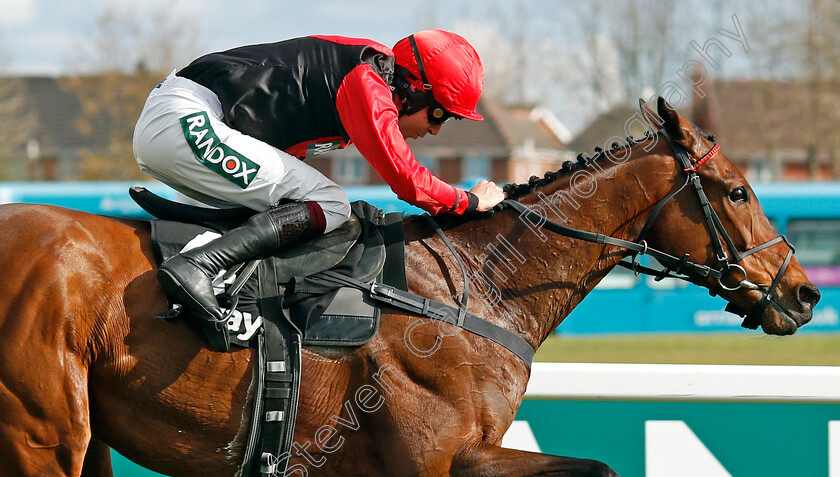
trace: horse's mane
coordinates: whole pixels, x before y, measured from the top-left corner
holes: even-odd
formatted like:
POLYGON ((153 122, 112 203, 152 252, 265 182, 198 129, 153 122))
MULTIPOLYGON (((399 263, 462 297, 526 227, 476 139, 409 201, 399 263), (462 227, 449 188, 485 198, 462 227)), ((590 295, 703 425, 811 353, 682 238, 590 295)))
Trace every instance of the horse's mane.
MULTIPOLYGON (((538 188, 552 183, 559 178, 567 176, 579 170, 586 169, 594 162, 602 160, 606 157, 607 151, 600 147, 595 147, 593 156, 589 156, 585 153, 579 153, 576 157, 576 161, 565 161, 561 164, 561 168, 555 171, 547 171, 542 178, 536 176, 532 176, 527 183, 516 184, 514 183, 506 184, 503 189, 505 191, 507 198, 517 200, 533 192, 538 188)), ((646 131, 645 136, 638 140, 631 136, 628 136, 623 144, 618 141, 613 142, 609 152, 614 153, 618 152, 623 149, 628 149, 653 139, 651 133, 646 131)))
MULTIPOLYGON (((594 156, 590 156, 585 153, 579 153, 574 161, 564 161, 558 170, 545 172, 544 177, 533 176, 525 183, 509 183, 502 187, 508 199, 518 200, 523 197, 534 192, 538 188, 552 183, 560 178, 570 175, 580 170, 589 168, 592 163, 603 160, 607 155, 607 151, 600 147, 593 147, 594 156)), ((444 229, 466 222, 490 217, 496 212, 504 209, 508 206, 503 202, 487 212, 462 215, 441 214, 434 217, 444 229)), ((611 144, 610 153, 616 153, 623 149, 630 149, 654 139, 654 135, 649 131, 645 131, 644 137, 637 139, 629 135, 623 143, 616 141, 611 144)), ((704 132, 695 125, 695 130, 710 141, 715 143, 715 136, 704 132)), ((407 219, 412 220, 420 217, 419 215, 408 215, 407 219)))
MULTIPOLYGON (((557 179, 568 175, 582 169, 586 169, 591 164, 596 161, 602 160, 607 155, 607 151, 599 147, 594 147, 594 156, 590 157, 583 153, 578 154, 575 162, 571 161, 566 161, 562 163, 562 167, 556 171, 549 171, 544 174, 544 177, 532 176, 527 183, 517 184, 508 184, 504 186, 504 190, 508 198, 516 200, 531 193, 536 189, 542 186, 550 184, 557 179)), ((632 136, 628 136, 624 144, 616 141, 611 144, 610 154, 618 152, 622 149, 631 149, 636 146, 649 141, 653 140, 653 135, 650 131, 646 130, 644 135, 641 139, 636 139, 632 136)), ((695 130, 701 135, 705 137, 712 142, 715 142, 715 136, 704 132, 694 125, 695 130)))

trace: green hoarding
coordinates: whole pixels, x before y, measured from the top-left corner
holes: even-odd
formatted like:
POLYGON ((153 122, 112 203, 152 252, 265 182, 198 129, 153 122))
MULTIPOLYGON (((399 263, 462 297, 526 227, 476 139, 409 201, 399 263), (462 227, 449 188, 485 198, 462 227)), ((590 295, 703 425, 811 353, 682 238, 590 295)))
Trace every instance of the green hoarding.
MULTIPOLYGON (((623 477, 660 477, 665 470, 660 467, 659 474, 652 474, 650 459, 670 459, 673 477, 691 475, 692 471, 706 477, 730 476, 735 477, 840 477, 840 425, 836 426, 835 451, 831 457, 829 423, 840 420, 840 404, 788 404, 766 403, 656 402, 524 400, 516 419, 527 422, 540 450, 545 453, 601 460, 613 467, 623 477), (662 446, 662 438, 677 441, 687 433, 693 434, 697 440, 690 446, 684 446, 676 451, 662 446), (701 471, 709 459, 715 460, 723 471, 701 471), (663 423, 684 423, 684 426, 659 425, 663 423), (830 458, 834 467, 829 475, 830 458), (650 435, 659 432, 658 439, 650 435)), ((114 473, 116 477, 146 477, 159 475, 136 466, 120 456, 114 455, 114 473)))
MULTIPOLYGON (((649 459, 672 459, 684 467, 683 471, 673 470, 675 476, 688 475, 694 467, 709 459, 715 459, 725 471, 707 477, 729 475, 736 477, 829 477, 829 421, 840 421, 840 406, 833 404, 786 404, 764 403, 555 401, 525 400, 516 419, 527 421, 542 452, 601 460, 613 467, 623 477, 652 477, 649 459), (678 449, 681 455, 672 454, 673 450, 662 445, 663 434, 657 439, 645 434, 664 429, 666 433, 670 427, 657 426, 663 422, 683 422, 697 440, 696 447, 678 449), (711 455, 703 455, 706 449, 711 455)), ((834 455, 834 467, 831 476, 840 475, 840 455, 834 455)), ((840 426, 838 426, 835 439, 840 441, 840 426)))

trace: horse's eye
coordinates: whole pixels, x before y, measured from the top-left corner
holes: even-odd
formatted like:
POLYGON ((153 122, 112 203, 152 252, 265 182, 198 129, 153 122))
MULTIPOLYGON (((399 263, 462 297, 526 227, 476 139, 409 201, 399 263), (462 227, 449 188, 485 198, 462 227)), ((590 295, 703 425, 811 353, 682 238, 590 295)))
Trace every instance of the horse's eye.
POLYGON ((730 191, 729 198, 732 202, 737 203, 747 202, 749 199, 749 195, 747 191, 744 187, 738 187, 730 191))

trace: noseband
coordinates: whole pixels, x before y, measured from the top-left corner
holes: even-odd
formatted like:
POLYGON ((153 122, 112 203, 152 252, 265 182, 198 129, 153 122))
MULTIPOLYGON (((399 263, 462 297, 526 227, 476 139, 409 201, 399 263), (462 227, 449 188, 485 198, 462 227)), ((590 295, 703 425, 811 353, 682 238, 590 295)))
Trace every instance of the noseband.
MULTIPOLYGON (((596 233, 570 228, 549 220, 515 200, 507 199, 505 203, 538 226, 568 237, 601 244, 618 246, 632 251, 632 263, 619 262, 620 266, 631 269, 637 274, 653 275, 657 281, 666 278, 677 278, 703 286, 708 278, 716 279, 721 289, 732 292, 741 289, 761 291, 763 297, 747 312, 730 302, 725 310, 744 317, 741 327, 755 329, 760 325, 762 313, 774 298, 776 290, 795 252, 793 245, 782 235, 742 253, 738 250, 709 201, 702 186, 697 170, 719 152, 719 146, 715 145, 708 153, 692 165, 689 154, 685 147, 674 141, 664 129, 657 132, 667 139, 676 160, 686 175, 686 179, 683 185, 670 193, 655 206, 648 217, 636 243, 596 233), (711 244, 720 268, 714 268, 692 262, 688 253, 679 258, 656 249, 650 248, 644 238, 654 220, 665 205, 690 184, 693 185, 702 209, 711 244), (748 280, 746 269, 738 263, 747 257, 781 242, 788 246, 788 253, 770 287, 765 289, 748 280), (637 259, 639 255, 650 255, 663 265, 663 269, 659 270, 639 265, 637 259), (726 278, 737 271, 743 276, 736 286, 730 287, 726 285, 726 278)), ((716 294, 715 290, 709 288, 711 294, 716 294)))

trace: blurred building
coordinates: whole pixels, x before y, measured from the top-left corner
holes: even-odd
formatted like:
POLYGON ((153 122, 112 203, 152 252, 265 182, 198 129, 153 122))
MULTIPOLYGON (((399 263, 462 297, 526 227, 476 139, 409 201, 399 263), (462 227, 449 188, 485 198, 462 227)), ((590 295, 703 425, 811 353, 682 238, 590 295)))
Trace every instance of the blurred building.
MULTIPOLYGON (((541 176, 547 171, 559 169, 562 161, 571 160, 575 157, 565 146, 571 135, 553 114, 541 106, 508 107, 491 98, 484 97, 479 103, 477 110, 485 119, 479 122, 466 120, 451 120, 442 127, 438 135, 408 141, 419 162, 445 181, 452 183, 468 183, 487 178, 500 183, 509 182, 523 182, 533 175, 541 176)), ((335 181, 344 184, 385 184, 352 145, 348 148, 306 160, 335 181)))
MULTIPOLYGON (((800 180, 840 180, 840 89, 819 90, 804 82, 772 82, 752 80, 708 81, 704 86, 705 98, 694 95, 694 104, 679 112, 707 133, 714 134, 724 153, 751 181, 758 182, 800 180)), ((618 107, 598 117, 568 144, 570 150, 590 153, 595 146, 604 147, 604 141, 613 136, 624 136, 624 125, 639 109, 618 107)), ((644 130, 634 130, 632 134, 640 135, 644 130)))
MULTIPOLYGON (((85 178, 82 163, 92 157, 108 158, 117 155, 132 162, 130 140, 134 120, 139 115, 145 96, 152 86, 142 85, 131 96, 125 95, 117 100, 123 102, 122 109, 129 118, 114 118, 116 107, 107 103, 115 95, 105 96, 105 89, 113 90, 107 79, 93 77, 69 83, 67 79, 38 77, 15 78, 19 92, 24 96, 24 110, 35 117, 35 126, 29 129, 11 150, 0 150, 0 172, 4 180, 64 180, 85 178), (119 142, 126 143, 120 148, 114 148, 119 142)), ((546 171, 558 169, 563 161, 574 158, 564 145, 570 138, 570 134, 550 111, 540 106, 508 107, 490 98, 482 98, 477 110, 485 117, 484 121, 451 121, 442 127, 439 135, 408 141, 418 161, 444 180, 454 183, 466 183, 486 177, 499 182, 525 181, 532 175, 542 176, 546 171)), ((384 183, 352 145, 346 149, 307 159, 307 163, 317 168, 338 183, 352 185, 380 184, 384 183)), ((0 78, 0 90, 13 79, 0 78)), ((2 123, 15 118, 1 118, 2 123)))
POLYGON ((690 117, 697 126, 710 133, 715 134, 726 155, 742 169, 751 180, 767 181, 774 180, 840 180, 840 94, 839 89, 828 90, 803 82, 774 82, 751 80, 714 81, 707 90, 707 97, 695 100, 690 117))
POLYGON ((23 77, 19 78, 0 78, 0 96, 4 97, 6 104, 11 102, 10 94, 17 96, 15 108, 0 108, 0 123, 7 129, 25 118, 28 126, 2 138, 5 146, 0 149, 0 173, 5 180, 56 180, 62 178, 76 178, 82 153, 107 149, 111 129, 107 120, 97 121, 86 135, 81 132, 79 122, 82 115, 82 101, 78 95, 72 92, 57 78, 43 77, 23 77))

